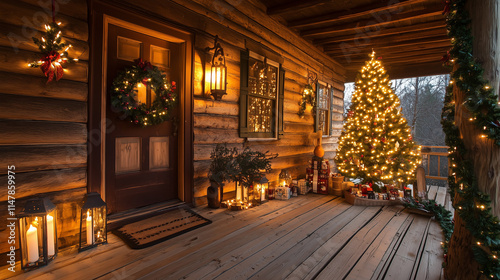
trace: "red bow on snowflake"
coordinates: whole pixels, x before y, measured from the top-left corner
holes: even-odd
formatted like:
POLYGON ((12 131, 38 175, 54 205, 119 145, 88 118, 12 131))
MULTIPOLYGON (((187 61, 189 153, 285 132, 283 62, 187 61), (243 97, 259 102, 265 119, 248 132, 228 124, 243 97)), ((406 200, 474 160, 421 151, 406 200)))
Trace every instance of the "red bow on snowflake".
POLYGON ((63 74, 63 68, 61 64, 64 61, 60 60, 60 55, 57 51, 52 51, 48 53, 41 59, 42 62, 41 69, 44 74, 48 79, 47 83, 53 80, 53 79, 55 75, 56 81, 57 81, 62 78, 63 74))

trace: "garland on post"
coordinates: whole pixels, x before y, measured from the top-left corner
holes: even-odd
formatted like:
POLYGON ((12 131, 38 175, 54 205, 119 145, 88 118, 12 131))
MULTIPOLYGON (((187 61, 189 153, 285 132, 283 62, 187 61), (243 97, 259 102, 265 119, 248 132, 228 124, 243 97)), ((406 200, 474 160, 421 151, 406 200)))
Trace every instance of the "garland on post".
POLYGON ((480 266, 480 273, 492 279, 500 279, 500 228, 499 219, 491 214, 490 197, 479 190, 477 179, 474 174, 474 167, 472 161, 465 159, 467 151, 454 120, 455 112, 455 106, 453 98, 453 89, 454 85, 466 95, 464 104, 472 116, 470 120, 483 131, 482 138, 488 138, 494 141, 496 145, 500 145, 500 109, 497 105, 498 97, 483 78, 483 69, 474 59, 472 55, 473 40, 470 28, 470 18, 465 8, 466 0, 455 0, 453 1, 446 1, 447 5, 443 13, 448 13, 447 20, 448 33, 452 42, 452 49, 442 58, 445 62, 456 66, 451 78, 448 88, 442 113, 442 122, 443 129, 446 134, 446 142, 449 147, 449 156, 452 173, 448 180, 453 199, 455 192, 460 196, 459 201, 454 201, 455 211, 464 220, 466 227, 475 239, 472 248, 475 259, 480 266))
POLYGON ((132 122, 144 126, 159 124, 170 119, 170 114, 176 103, 176 95, 174 91, 176 88, 176 84, 173 80, 170 84, 164 74, 155 66, 148 62, 141 59, 134 60, 136 64, 120 72, 113 82, 113 88, 111 94, 111 105, 119 112, 123 112, 126 117, 132 122), (155 91, 156 97, 151 103, 149 107, 144 103, 139 102, 137 96, 138 88, 142 86, 150 87, 151 91, 155 91))

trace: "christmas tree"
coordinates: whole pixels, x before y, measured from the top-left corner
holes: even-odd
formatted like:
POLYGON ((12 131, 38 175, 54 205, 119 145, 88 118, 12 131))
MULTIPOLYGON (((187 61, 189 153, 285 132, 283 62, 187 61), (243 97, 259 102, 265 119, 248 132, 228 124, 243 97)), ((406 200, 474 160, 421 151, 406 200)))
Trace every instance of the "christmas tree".
POLYGON ((420 147, 413 142, 408 123, 401 113, 400 101, 391 88, 389 77, 379 59, 375 59, 375 52, 371 52, 371 60, 367 61, 357 76, 351 106, 344 124, 335 161, 338 169, 341 174, 347 177, 363 179, 363 182, 405 183, 413 178, 415 169, 420 163, 420 147))

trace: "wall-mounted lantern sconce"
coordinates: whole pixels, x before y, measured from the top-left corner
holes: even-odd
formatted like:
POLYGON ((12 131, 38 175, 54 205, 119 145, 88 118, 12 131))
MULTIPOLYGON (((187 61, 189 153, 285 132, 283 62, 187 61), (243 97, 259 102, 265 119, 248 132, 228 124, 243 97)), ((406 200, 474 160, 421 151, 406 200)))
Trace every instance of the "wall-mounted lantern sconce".
POLYGON ((85 195, 85 198, 81 209, 80 222, 80 234, 79 251, 83 251, 96 246, 107 243, 107 222, 106 218, 107 210, 107 205, 101 198, 100 193, 92 192, 85 195))
POLYGON ((47 197, 35 197, 27 201, 23 210, 18 216, 19 226, 19 232, 21 259, 21 267, 24 271, 46 265, 56 257, 58 250, 57 240, 56 207, 47 197))
POLYGON ((211 94, 215 100, 221 100, 222 96, 226 94, 227 76, 227 70, 224 53, 223 49, 218 41, 218 36, 215 37, 214 47, 211 48, 207 47, 205 51, 215 50, 211 61, 211 65, 210 88, 211 94))

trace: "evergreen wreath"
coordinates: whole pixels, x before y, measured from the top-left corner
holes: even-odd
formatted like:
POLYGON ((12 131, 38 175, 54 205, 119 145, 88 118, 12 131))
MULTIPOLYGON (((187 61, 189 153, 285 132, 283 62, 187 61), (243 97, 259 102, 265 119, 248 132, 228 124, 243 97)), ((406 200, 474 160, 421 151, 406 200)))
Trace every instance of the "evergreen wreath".
POLYGON ((314 107, 316 102, 315 99, 315 93, 312 85, 311 84, 307 84, 304 89, 302 94, 302 98, 300 102, 299 103, 299 110, 298 115, 303 118, 306 108, 306 104, 308 103, 312 106, 314 107))
POLYGON ((123 113, 131 122, 145 126, 158 124, 171 119, 171 112, 175 106, 177 101, 177 94, 175 93, 176 85, 175 81, 169 82, 164 74, 155 66, 149 62, 138 59, 134 61, 136 64, 120 72, 113 82, 113 87, 111 93, 111 105, 118 111, 123 113), (139 103, 136 98, 137 94, 136 86, 141 84, 149 87, 156 93, 156 97, 149 108, 146 103, 139 103))

